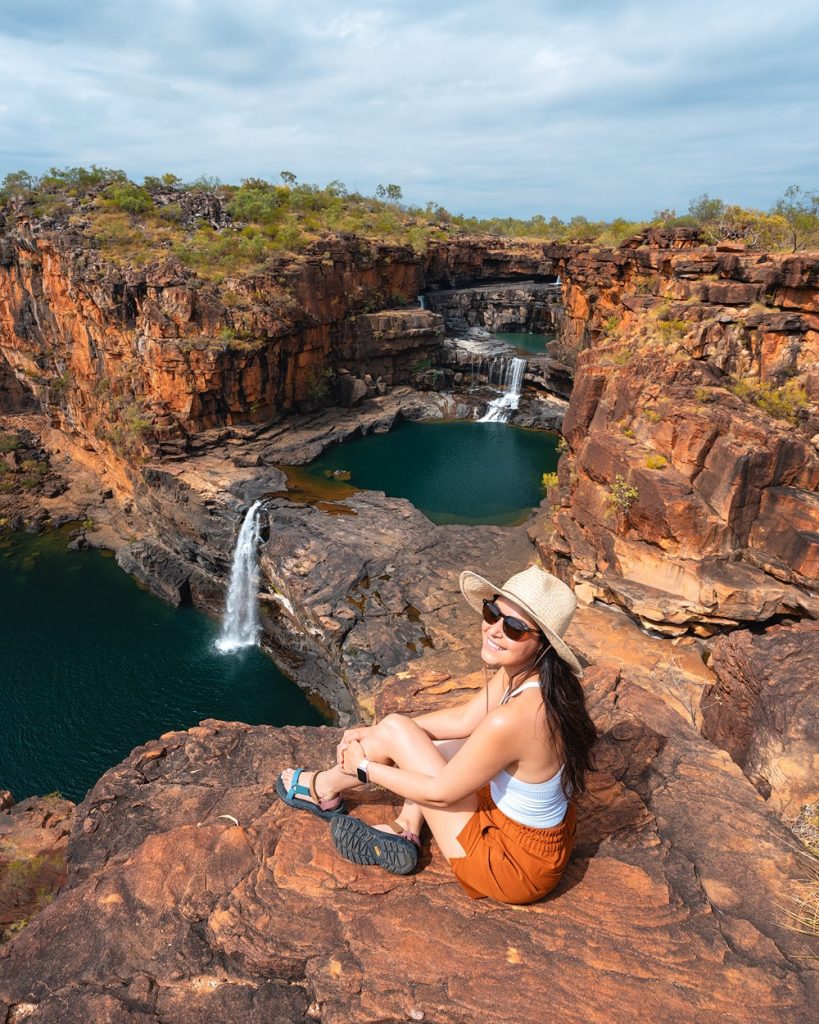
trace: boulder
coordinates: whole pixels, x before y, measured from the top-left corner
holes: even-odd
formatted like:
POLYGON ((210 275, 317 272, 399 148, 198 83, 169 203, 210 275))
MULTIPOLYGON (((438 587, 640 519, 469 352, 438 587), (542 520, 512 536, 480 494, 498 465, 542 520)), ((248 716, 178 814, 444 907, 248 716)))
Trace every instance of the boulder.
POLYGON ((776 812, 795 820, 802 806, 819 801, 819 693, 816 686, 819 622, 806 622, 797 624, 773 626, 758 635, 744 630, 717 639, 713 646, 711 665, 717 680, 703 691, 701 706, 703 719, 702 732, 709 740, 726 750, 776 812))

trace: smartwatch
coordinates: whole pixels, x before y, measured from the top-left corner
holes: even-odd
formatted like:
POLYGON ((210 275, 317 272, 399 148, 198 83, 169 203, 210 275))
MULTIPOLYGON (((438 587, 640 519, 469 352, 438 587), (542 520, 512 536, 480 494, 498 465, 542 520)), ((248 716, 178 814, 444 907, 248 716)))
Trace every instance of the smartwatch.
POLYGON ((359 781, 363 784, 369 783, 368 770, 370 763, 370 759, 364 758, 358 766, 356 773, 359 781))

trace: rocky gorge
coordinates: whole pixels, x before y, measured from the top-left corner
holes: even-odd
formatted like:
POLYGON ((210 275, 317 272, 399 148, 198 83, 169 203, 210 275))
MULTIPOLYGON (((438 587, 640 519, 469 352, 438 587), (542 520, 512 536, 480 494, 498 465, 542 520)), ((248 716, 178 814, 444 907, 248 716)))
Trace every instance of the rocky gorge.
MULTIPOLYGON (((7 429, 36 432, 67 489, 35 503, 55 516, 73 508, 94 520, 87 539, 114 548, 120 565, 166 600, 221 611, 233 543, 244 508, 267 496, 261 551, 263 644, 283 668, 345 721, 462 697, 479 685, 470 640, 473 623, 457 597, 457 573, 470 564, 499 579, 536 556, 573 586, 582 605, 568 638, 590 667, 588 694, 603 738, 592 785, 581 806, 581 841, 574 864, 554 898, 524 912, 472 904, 458 895, 438 854, 410 880, 376 878, 337 859, 319 826, 275 804, 272 782, 286 763, 319 763, 333 748, 332 730, 278 730, 212 722, 150 742, 104 776, 60 831, 69 874, 57 898, 0 951, 0 1021, 205 1019, 529 1021, 546 982, 565 1020, 808 1020, 818 986, 804 939, 787 930, 778 909, 806 870, 785 825, 816 800, 815 652, 819 534, 819 257, 758 254, 700 245, 692 232, 647 233, 620 248, 469 237, 431 245, 425 254, 391 243, 335 235, 268 262, 260 272, 214 285, 170 257, 143 268, 114 266, 86 244, 79 229, 16 217, 0 236, 0 406, 7 429), (520 528, 434 526, 408 502, 362 491, 334 500, 300 495, 281 466, 304 465, 330 443, 413 418, 472 416, 476 401, 445 332, 534 325, 556 332, 555 352, 530 364, 520 421, 562 428, 566 446, 546 503, 520 528), (82 933, 101 936, 80 962, 66 959, 82 933)), ((8 827, 45 828, 40 805, 19 811, 8 827)), ((380 794, 363 799, 362 814, 377 815, 380 794)))

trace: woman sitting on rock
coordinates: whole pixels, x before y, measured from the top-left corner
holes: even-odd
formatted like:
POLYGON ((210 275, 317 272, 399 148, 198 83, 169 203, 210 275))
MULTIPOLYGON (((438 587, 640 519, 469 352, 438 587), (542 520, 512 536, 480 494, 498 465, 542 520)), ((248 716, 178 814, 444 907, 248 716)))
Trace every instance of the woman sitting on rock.
POLYGON ((394 873, 408 874, 417 863, 422 825, 425 820, 459 882, 471 898, 491 897, 504 903, 527 904, 543 896, 556 886, 569 860, 575 833, 574 795, 582 791, 596 732, 585 707, 580 664, 562 638, 577 605, 570 587, 534 565, 498 587, 471 571, 461 574, 460 587, 468 603, 483 616, 481 658, 494 671, 484 691, 464 704, 412 717, 392 713, 375 725, 346 730, 337 750, 337 766, 316 772, 285 770, 277 781, 278 796, 290 805, 332 820, 332 837, 341 855, 357 864, 378 865, 394 873), (370 782, 406 798, 395 823, 372 827, 346 814, 340 792, 370 782))

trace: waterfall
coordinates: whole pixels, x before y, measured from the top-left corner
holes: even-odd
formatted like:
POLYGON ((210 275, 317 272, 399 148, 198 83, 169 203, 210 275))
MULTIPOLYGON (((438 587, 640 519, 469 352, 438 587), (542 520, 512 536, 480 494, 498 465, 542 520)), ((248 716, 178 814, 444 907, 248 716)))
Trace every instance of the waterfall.
POLYGON ((257 557, 257 549, 260 538, 260 525, 258 513, 263 502, 257 500, 249 509, 241 525, 232 562, 231 575, 221 636, 216 642, 216 649, 222 653, 231 653, 256 643, 259 628, 258 615, 258 597, 259 571, 257 557))
POLYGON ((427 309, 426 300, 426 296, 422 294, 417 295, 417 300, 421 309, 425 310, 427 309))
POLYGON ((510 360, 506 367, 504 375, 504 383, 507 389, 504 394, 490 402, 484 416, 480 418, 479 422, 507 422, 512 411, 517 409, 521 392, 526 364, 526 359, 516 357, 510 360))

